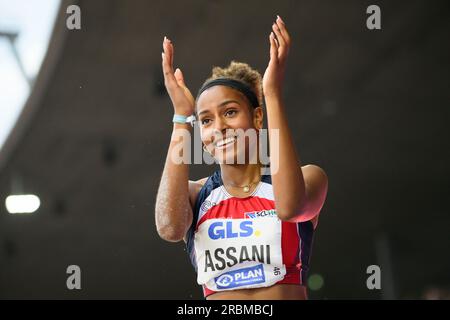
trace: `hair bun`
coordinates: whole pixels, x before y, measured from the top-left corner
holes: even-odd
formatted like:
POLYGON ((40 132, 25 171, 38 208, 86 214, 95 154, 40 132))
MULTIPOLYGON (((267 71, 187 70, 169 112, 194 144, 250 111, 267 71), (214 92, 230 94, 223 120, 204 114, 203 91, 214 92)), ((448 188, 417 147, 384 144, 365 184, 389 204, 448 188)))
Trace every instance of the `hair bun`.
POLYGON ((206 80, 205 83, 211 80, 218 78, 225 77, 237 80, 242 82, 254 90, 257 97, 260 105, 262 105, 262 78, 260 73, 256 70, 252 68, 249 64, 242 62, 235 61, 233 60, 227 67, 223 68, 215 65, 212 69, 212 73, 211 77, 206 80))

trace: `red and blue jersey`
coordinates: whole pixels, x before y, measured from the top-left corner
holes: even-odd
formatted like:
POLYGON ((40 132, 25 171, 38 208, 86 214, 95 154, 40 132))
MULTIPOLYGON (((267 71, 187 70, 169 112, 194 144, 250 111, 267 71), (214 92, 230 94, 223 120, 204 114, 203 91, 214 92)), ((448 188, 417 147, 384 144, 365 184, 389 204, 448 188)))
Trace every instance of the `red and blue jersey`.
POLYGON ((314 231, 314 227, 311 221, 297 223, 281 221, 276 214, 274 197, 270 174, 262 175, 261 180, 252 193, 248 197, 242 198, 231 196, 224 187, 220 170, 216 170, 207 180, 198 194, 193 211, 193 222, 187 234, 186 244, 190 259, 197 273, 197 282, 202 285, 205 297, 218 291, 265 287, 277 284, 294 284, 303 285, 306 280, 309 264, 314 231))

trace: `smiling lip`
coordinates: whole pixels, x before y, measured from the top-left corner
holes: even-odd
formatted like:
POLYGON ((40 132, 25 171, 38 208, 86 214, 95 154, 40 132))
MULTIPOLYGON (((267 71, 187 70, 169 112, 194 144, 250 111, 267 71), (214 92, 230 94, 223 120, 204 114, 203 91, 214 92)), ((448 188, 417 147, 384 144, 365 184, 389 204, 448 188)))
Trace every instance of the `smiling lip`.
POLYGON ((236 142, 236 137, 234 136, 229 137, 218 141, 213 145, 217 148, 224 148, 228 146, 234 144, 232 143, 236 142))

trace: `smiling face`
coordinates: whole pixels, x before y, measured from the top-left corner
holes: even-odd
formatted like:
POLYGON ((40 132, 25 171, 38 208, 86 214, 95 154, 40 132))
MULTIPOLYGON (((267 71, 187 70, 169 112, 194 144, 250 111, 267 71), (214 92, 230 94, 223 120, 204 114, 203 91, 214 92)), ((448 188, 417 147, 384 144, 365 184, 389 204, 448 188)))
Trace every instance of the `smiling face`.
POLYGON ((254 133, 257 137, 257 131, 262 128, 263 111, 261 107, 253 108, 245 96, 239 91, 229 87, 220 85, 216 85, 204 91, 197 100, 197 116, 200 129, 201 139, 207 150, 220 163, 234 164, 245 155, 248 163, 249 151, 249 141, 248 136, 254 133), (248 135, 244 140, 242 132, 248 135))

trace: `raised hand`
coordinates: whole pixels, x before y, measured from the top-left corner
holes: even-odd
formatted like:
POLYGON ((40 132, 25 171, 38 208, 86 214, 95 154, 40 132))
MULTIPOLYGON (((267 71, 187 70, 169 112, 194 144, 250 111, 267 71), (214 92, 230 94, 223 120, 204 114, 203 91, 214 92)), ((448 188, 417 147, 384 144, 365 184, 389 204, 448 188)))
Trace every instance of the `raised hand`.
POLYGON ((164 37, 163 43, 162 62, 162 66, 164 77, 164 83, 173 105, 175 114, 178 114, 188 116, 192 115, 194 111, 195 100, 189 89, 186 87, 183 75, 180 69, 178 67, 174 73, 173 66, 174 48, 172 42, 168 38, 164 37))
POLYGON ((271 32, 269 36, 270 48, 270 60, 263 77, 263 92, 266 97, 273 96, 277 96, 281 95, 285 72, 287 59, 291 43, 291 40, 287 30, 285 24, 281 18, 278 16, 272 27, 273 32, 271 32))

